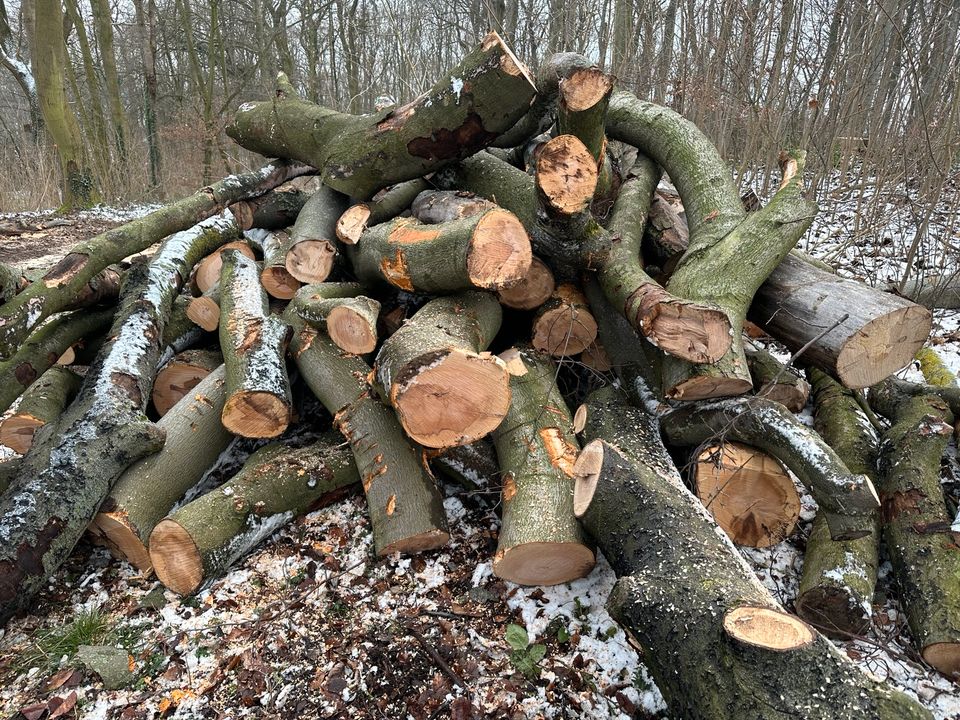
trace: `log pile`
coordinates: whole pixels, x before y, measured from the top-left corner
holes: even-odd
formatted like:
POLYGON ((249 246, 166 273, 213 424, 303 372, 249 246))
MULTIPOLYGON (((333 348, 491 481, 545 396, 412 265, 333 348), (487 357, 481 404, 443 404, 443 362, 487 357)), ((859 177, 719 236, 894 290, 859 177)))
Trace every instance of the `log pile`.
POLYGON ((534 77, 493 32, 459 65, 412 103, 363 116, 343 114, 301 99, 281 74, 274 99, 242 104, 227 132, 240 146, 275 159, 258 172, 229 178, 80 245, 36 283, 11 283, 0 310, 0 410, 20 403, 0 426, 0 440, 26 456, 5 468, 0 513, 0 619, 28 607, 86 530, 176 592, 193 593, 292 517, 357 485, 366 496, 376 554, 417 553, 443 547, 452 535, 434 470, 467 483, 478 473, 499 475, 502 521, 492 571, 518 584, 555 584, 587 576, 601 549, 620 578, 609 606, 634 637, 677 717, 923 718, 919 705, 863 676, 818 633, 863 632, 876 579, 878 538, 883 533, 918 651, 943 674, 960 672, 960 561, 937 480, 940 456, 958 410, 944 390, 884 380, 909 362, 929 335, 931 313, 906 299, 837 277, 792 251, 817 209, 804 195, 802 150, 781 155, 782 187, 767 205, 748 214, 717 151, 698 128, 672 111, 614 89, 614 79, 577 54, 554 55, 534 77), (800 503, 796 478, 819 503, 795 616, 774 602, 733 545, 767 546, 796 532, 800 503), (277 439, 253 455, 229 483, 178 506, 235 436, 277 439), (869 386, 876 411, 887 418, 881 467, 853 391, 869 386), (743 336, 747 317, 793 351, 807 378, 743 336), (83 374, 54 364, 81 341, 96 352, 83 374), (655 193, 664 172, 680 192, 682 215, 655 193), (291 445, 289 427, 308 421, 323 432, 308 444, 291 445), (297 417, 302 393, 313 393, 331 416, 297 417), (585 404, 575 381, 586 374, 607 379, 585 404), (816 431, 796 420, 813 387, 816 431), (282 185, 305 173, 321 180, 312 193, 282 185), (123 257, 159 244, 151 259, 123 265, 123 257), (858 582, 834 581, 845 567, 858 582), (690 470, 687 489, 677 467, 690 470))

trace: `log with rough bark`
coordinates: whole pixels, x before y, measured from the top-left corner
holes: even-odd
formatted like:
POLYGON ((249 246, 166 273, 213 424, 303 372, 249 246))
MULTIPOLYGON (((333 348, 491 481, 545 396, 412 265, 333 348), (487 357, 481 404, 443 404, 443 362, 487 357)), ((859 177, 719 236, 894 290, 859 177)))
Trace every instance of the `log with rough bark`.
POLYGON ((479 214, 496 207, 495 203, 465 191, 426 190, 417 195, 410 207, 411 215, 421 223, 430 224, 438 224, 479 214))
POLYGON ((26 454, 31 446, 36 432, 43 426, 55 421, 76 394, 80 386, 81 378, 73 371, 65 367, 55 366, 48 369, 23 395, 15 412, 0 422, 0 443, 21 454, 26 454))
POLYGON ((799 495, 790 476, 776 458, 754 448, 737 442, 725 442, 721 444, 710 444, 697 449, 692 460, 691 476, 694 492, 735 545, 754 547, 767 547, 778 543, 792 535, 800 516, 801 504, 799 495))
POLYGON ((753 380, 754 391, 759 396, 781 403, 791 412, 798 413, 805 407, 810 393, 810 385, 792 367, 788 368, 764 349, 750 344, 745 344, 745 352, 749 370, 753 380))
POLYGON ((379 557, 397 552, 418 553, 443 546, 449 539, 442 494, 418 452, 407 440, 394 412, 375 397, 367 383, 371 368, 359 357, 343 353, 329 338, 308 325, 288 308, 284 317, 294 328, 291 350, 301 374, 313 393, 334 417, 334 423, 350 444, 368 504, 375 549, 379 557))
POLYGON ((160 356, 164 325, 178 293, 192 266, 224 241, 221 230, 228 222, 220 215, 201 222, 192 229, 171 235, 146 267, 136 266, 128 272, 120 305, 108 337, 74 401, 49 432, 47 426, 31 448, 13 490, 0 499, 0 623, 18 609, 27 606, 69 554, 106 497, 112 484, 130 464, 161 449, 165 434, 144 415, 160 356))
POLYGON ((225 399, 225 373, 222 365, 208 375, 162 417, 157 426, 166 433, 166 441, 160 452, 145 458, 129 467, 117 480, 90 526, 91 533, 100 539, 118 555, 127 559, 143 573, 151 571, 151 560, 147 550, 147 542, 152 530, 186 492, 196 485, 234 438, 219 421, 225 399))
POLYGON ((143 251, 166 236, 190 228, 200 221, 216 213, 231 202, 262 194, 291 178, 312 172, 310 167, 277 160, 252 173, 231 176, 200 190, 195 194, 165 206, 141 218, 109 230, 74 247, 69 254, 42 277, 0 308, 0 358, 9 358, 43 320, 69 306, 93 277, 109 266, 132 254, 143 251))
POLYGON ((357 283, 322 283, 303 287, 293 299, 290 305, 296 313, 313 327, 323 330, 337 346, 347 352, 360 355, 372 352, 377 346, 377 321, 381 307, 379 302, 363 295, 363 287, 357 283))
MULTIPOLYGON (((880 515, 878 510, 871 534, 855 540, 832 541, 824 518, 818 514, 808 538, 795 606, 798 614, 826 634, 844 638, 865 633, 870 626, 879 559, 879 523, 880 515)), ((863 413, 853 393, 839 385, 829 375, 815 368, 809 368, 808 374, 814 393, 815 429, 845 463, 850 471, 876 478, 877 438, 874 429, 863 413)))
POLYGON ((547 265, 537 257, 532 257, 530 268, 520 281, 508 287, 500 288, 497 292, 500 303, 507 307, 522 310, 532 310, 537 308, 547 301, 553 294, 556 287, 554 276, 547 265))
POLYGON ((947 403, 921 386, 886 381, 870 389, 870 406, 894 423, 884 432, 880 460, 880 482, 883 534, 899 592, 900 601, 906 615, 914 643, 926 662, 949 677, 960 672, 960 552, 947 515, 940 479, 940 463, 952 431, 953 415, 947 403))
MULTIPOLYGON (((192 281, 195 292, 203 294, 219 283, 224 260, 223 253, 231 250, 235 250, 252 260, 256 258, 254 250, 249 242, 245 240, 239 240, 226 243, 198 263, 192 281)), ((239 233, 239 226, 235 229, 239 233)))
POLYGON ((360 199, 369 198, 379 189, 398 182, 418 178, 442 166, 480 150, 515 123, 528 109, 537 89, 527 71, 496 33, 489 33, 475 50, 424 94, 412 102, 371 115, 356 116, 337 112, 299 99, 282 77, 277 99, 265 102, 243 104, 226 132, 243 147, 268 156, 289 157, 310 164, 318 170, 326 186, 360 199))
POLYGON ((931 309, 960 309, 960 272, 944 275, 933 275, 921 278, 915 277, 910 279, 901 287, 890 288, 900 295, 909 299, 918 304, 931 309))
POLYGON ((16 479, 20 472, 23 462, 23 458, 9 458, 0 463, 0 496, 7 491, 7 490, 16 479))
POLYGON ((519 282, 529 270, 532 255, 529 237, 521 222, 508 211, 496 207, 483 213, 439 224, 427 225, 410 218, 400 218, 374 226, 365 231, 358 243, 346 249, 358 280, 368 285, 388 283, 402 290, 429 293, 453 292, 474 287, 495 290, 519 282))
POLYGON ((281 188, 258 197, 241 201, 230 206, 229 209, 236 218, 241 231, 246 231, 254 228, 268 230, 277 230, 287 228, 294 223, 311 195, 299 189, 293 188, 281 188))
POLYGON ((564 283, 557 286, 550 298, 539 307, 533 320, 532 345, 537 349, 556 357, 577 355, 593 344, 597 336, 597 321, 591 312, 585 297, 578 287, 571 283, 564 283))
POLYGON ((186 395, 192 393, 194 389, 201 381, 222 364, 222 354, 217 350, 190 349, 177 354, 164 364, 158 372, 154 383, 151 397, 155 411, 162 417, 186 395))
POLYGON ((486 435, 499 425, 508 411, 511 396, 509 376, 504 361, 484 351, 499 330, 502 310, 493 295, 475 291, 436 299, 426 304, 384 342, 377 356, 375 366, 376 379, 385 397, 394 408, 406 433, 415 441, 427 447, 436 448, 470 443, 486 435))
POLYGON ((261 284, 256 263, 238 252, 232 250, 224 253, 222 273, 220 278, 221 296, 220 344, 226 368, 226 400, 222 413, 223 425, 232 432, 245 437, 262 438, 276 437, 286 429, 291 419, 291 390, 284 357, 289 337, 289 328, 278 316, 270 314, 267 296, 261 284))
POLYGON ((428 183, 420 178, 399 183, 379 193, 370 200, 350 206, 342 214, 336 224, 336 236, 342 242, 348 245, 356 244, 367 228, 395 218, 408 209, 416 197, 422 192, 429 189, 428 183))
POLYGON ((780 404, 763 398, 740 398, 681 407, 663 416, 661 425, 668 443, 678 446, 697 446, 704 442, 732 440, 758 448, 777 458, 794 473, 815 498, 835 540, 863 537, 871 532, 879 499, 868 476, 851 473, 833 450, 780 404))
POLYGON ((693 495, 684 487, 659 439, 654 419, 641 410, 618 403, 607 390, 589 402, 585 437, 590 441, 576 462, 575 509, 587 531, 593 536, 619 578, 607 602, 609 612, 644 649, 643 657, 673 716, 698 720, 816 718, 820 720, 900 720, 928 720, 932 716, 918 703, 860 672, 854 664, 807 624, 782 610, 693 495))
POLYGON ((529 350, 511 349, 500 355, 509 369, 512 398, 509 411, 493 434, 502 480, 502 518, 497 550, 493 560, 493 572, 499 577, 524 585, 555 585, 588 575, 595 563, 594 551, 588 544, 573 513, 573 465, 579 450, 570 413, 556 385, 556 367, 548 358, 529 350))
POLYGON ((293 518, 320 502, 341 497, 344 489, 359 482, 356 466, 351 452, 340 444, 336 435, 331 433, 311 445, 300 448, 291 448, 279 443, 271 444, 253 453, 238 474, 218 488, 188 503, 158 523, 149 537, 150 559, 159 579, 171 590, 184 595, 193 593, 206 581, 220 576, 237 561, 293 518))
POLYGON ((309 199, 298 216, 285 246, 285 255, 284 264, 288 273, 299 282, 310 284, 324 282, 331 273, 336 255, 336 224, 347 206, 347 198, 340 193, 326 186, 321 186, 309 199))

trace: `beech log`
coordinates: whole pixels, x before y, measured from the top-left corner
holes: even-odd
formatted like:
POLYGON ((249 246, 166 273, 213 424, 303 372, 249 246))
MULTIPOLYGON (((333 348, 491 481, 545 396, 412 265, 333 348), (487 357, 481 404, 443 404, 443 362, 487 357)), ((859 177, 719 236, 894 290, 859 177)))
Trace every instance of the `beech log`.
POLYGON ((556 357, 570 356, 579 354, 595 342, 597 335, 597 322, 590 310, 585 297, 576 284, 564 283, 557 286, 550 298, 541 305, 534 318, 532 344, 537 349, 556 357))
POLYGON ((554 276, 547 265, 537 257, 532 257, 530 267, 522 279, 515 284, 498 289, 497 293, 500 303, 507 307, 522 310, 532 310, 537 308, 547 301, 553 294, 556 287, 554 276))
POLYGON ((20 454, 26 454, 31 446, 36 432, 46 424, 56 421, 80 388, 81 378, 73 371, 65 367, 55 366, 48 369, 23 395, 15 413, 6 417, 0 424, 0 443, 20 454))
POLYGON ((332 341, 344 351, 354 354, 365 354, 374 351, 377 343, 377 321, 381 307, 379 302, 361 294, 364 289, 357 283, 323 283, 303 287, 292 300, 291 306, 298 315, 312 326, 325 331, 332 341))
POLYGON ((412 217, 424 224, 438 224, 479 214, 496 207, 495 203, 468 192, 460 191, 426 190, 418 195, 414 200, 410 208, 412 217))
POLYGON ((225 244, 199 262, 196 268, 193 278, 193 285, 197 293, 205 293, 219 283, 224 260, 223 253, 234 249, 251 260, 255 259, 255 253, 249 242, 245 240, 237 240, 225 244))
POLYGON ((336 224, 347 206, 347 198, 340 193, 326 186, 321 186, 310 198, 304 206, 296 220, 285 248, 285 267, 291 276, 302 283, 323 283, 330 275, 336 255, 336 224))
POLYGON ((754 391, 757 395, 780 403, 792 412, 799 413, 806 405, 810 392, 810 386, 795 369, 786 366, 764 349, 748 344, 745 349, 749 371, 753 380, 754 391))
POLYGON ((197 385, 223 362, 221 353, 217 350, 192 349, 179 353, 164 364, 159 371, 153 386, 152 400, 155 411, 162 417, 187 394, 191 394, 197 385))
MULTIPOLYGON (((262 286, 270 296, 282 300, 290 300, 301 286, 301 282, 291 274, 286 265, 290 243, 290 235, 280 230, 273 232, 253 230, 247 233, 255 233, 263 254, 263 266, 260 277, 262 286)), ((202 304, 196 311, 203 315, 202 304)))
POLYGON ((217 283, 198 297, 191 298, 187 301, 186 316, 204 331, 213 332, 219 327, 220 315, 220 288, 218 279, 217 283))
POLYGON ((419 193, 429 189, 427 182, 420 178, 400 183, 379 193, 371 200, 353 205, 346 209, 337 221, 336 234, 340 241, 348 245, 356 244, 367 228, 390 220, 407 210, 419 193))

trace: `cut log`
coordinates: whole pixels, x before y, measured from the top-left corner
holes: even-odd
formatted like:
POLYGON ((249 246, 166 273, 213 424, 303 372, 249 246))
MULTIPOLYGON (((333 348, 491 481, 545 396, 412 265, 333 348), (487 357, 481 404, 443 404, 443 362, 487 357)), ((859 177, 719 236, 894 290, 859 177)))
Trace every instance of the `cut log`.
POLYGON ((325 331, 337 346, 347 352, 360 355, 372 352, 377 345, 377 321, 381 307, 379 302, 362 295, 362 286, 356 283, 323 283, 306 286, 299 291, 291 303, 293 310, 312 326, 325 331))
MULTIPOLYGON (((873 532, 857 540, 831 541, 825 519, 818 513, 807 541, 802 573, 795 605, 798 614, 826 634, 843 638, 865 633, 870 626, 879 559, 879 512, 876 512, 873 532)), ((808 372, 815 398, 815 429, 845 463, 850 471, 876 478, 877 437, 853 393, 838 384, 824 372, 812 367, 808 372)))
POLYGON ((158 414, 162 417, 187 394, 191 394, 197 385, 223 362, 221 353, 217 350, 204 350, 194 349, 184 351, 171 358, 159 371, 153 386, 152 399, 153 405, 158 414))
POLYGON ((345 354, 325 336, 309 326, 288 308, 284 317, 294 328, 291 351, 303 378, 320 401, 334 417, 334 423, 350 444, 368 504, 376 554, 383 556, 396 552, 416 553, 442 547, 449 539, 442 494, 426 465, 406 438, 394 412, 373 396, 366 382, 372 370, 360 357, 345 354))
POLYGON ((556 357, 572 356, 582 352, 596 341, 597 333, 597 322, 590 310, 586 300, 579 288, 568 282, 556 287, 554 293, 540 308, 534 317, 532 343, 535 348, 556 357))
POLYGON ((553 274, 545 263, 536 257, 532 257, 530 267, 522 279, 515 284, 498 289, 497 293, 500 303, 507 307, 522 310, 532 310, 537 308, 547 301, 553 294, 556 286, 553 274))
POLYGON ((709 444, 696 451, 692 471, 694 492, 735 545, 753 547, 766 547, 779 543, 793 534, 800 516, 801 504, 799 495, 789 475, 775 458, 752 447, 734 441, 721 444, 709 444))
POLYGON ((79 291, 76 297, 63 309, 70 310, 94 306, 114 302, 119 296, 124 273, 118 266, 109 266, 88 281, 79 291))
POLYGON ((401 218, 374 226, 365 232, 358 244, 347 248, 355 274, 362 283, 369 285, 388 283, 400 289, 412 292, 439 293, 469 289, 473 287, 496 290, 519 282, 528 271, 532 260, 530 240, 521 222, 509 212, 496 208, 480 214, 435 225, 422 224, 411 218, 401 218))
POLYGON ((411 439, 427 447, 437 448, 470 443, 488 434, 501 423, 510 405, 510 383, 506 366, 499 358, 484 352, 500 328, 501 308, 493 296, 478 291, 436 299, 426 304, 384 342, 377 356, 375 366, 376 379, 411 439))
POLYGON ((548 358, 528 350, 510 349, 501 356, 509 369, 512 398, 509 411, 493 434, 502 480, 502 518, 497 550, 493 562, 493 572, 497 576, 522 585, 555 585, 587 576, 595 564, 594 551, 586 542, 573 511, 573 464, 579 450, 570 413, 556 385, 556 367, 548 358))
POLYGON ((593 344, 584 350, 579 359, 588 367, 598 372, 603 373, 610 371, 612 368, 612 363, 610 358, 602 344, 596 339, 593 344))
POLYGON ((558 135, 543 145, 537 157, 535 180, 539 199, 545 212, 565 220, 588 210, 597 185, 597 165, 588 148, 575 135, 558 135))
POLYGON ((654 194, 644 232, 642 247, 642 255, 647 263, 654 265, 667 278, 671 275, 689 244, 689 237, 687 224, 675 207, 658 193, 654 194))
POLYGON ((946 402, 922 387, 886 381, 871 389, 869 397, 871 407, 894 422, 883 435, 880 463, 883 534, 899 592, 899 598, 907 618, 913 641, 926 662, 950 678, 960 672, 960 556, 956 538, 951 531, 940 480, 940 462, 952 432, 953 415, 946 402))
POLYGON ((14 490, 0 498, 0 624, 18 609, 27 607, 70 553, 106 497, 112 484, 130 464, 161 449, 165 434, 144 415, 161 351, 160 342, 167 316, 192 265, 223 242, 221 230, 233 223, 220 215, 201 222, 192 229, 169 236, 147 266, 136 266, 128 272, 121 303, 108 337, 74 401, 51 430, 44 428, 26 457, 14 490))
POLYGON ((683 485, 659 439, 654 418, 640 410, 615 402, 608 390, 589 401, 585 437, 590 441, 576 462, 575 511, 619 577, 607 603, 609 612, 643 648, 643 657, 673 716, 693 720, 813 718, 820 720, 848 720, 852 718, 929 720, 932 715, 916 702, 864 674, 822 636, 778 606, 696 498, 683 485))
POLYGON ((872 531, 875 514, 880 502, 868 476, 852 474, 835 452, 780 404, 763 398, 743 398, 682 407, 661 417, 661 427, 670 445, 691 447, 718 440, 731 440, 744 443, 764 451, 775 457, 794 473, 815 498, 835 540, 853 539, 867 535, 872 531))
MULTIPOLYGON (((280 231, 263 233, 258 239, 263 253, 263 268, 260 276, 263 287, 270 296, 282 300, 291 300, 301 286, 301 282, 290 273, 286 266, 291 239, 287 233, 280 231)), ((202 316, 203 312, 198 306, 197 310, 202 316)))
POLYGON ((224 366, 220 366, 210 373, 186 396, 170 409, 157 424, 166 434, 166 441, 161 451, 135 463, 120 476, 90 526, 91 533, 105 543, 115 554, 128 560, 143 573, 149 573, 153 566, 146 547, 151 531, 185 493, 197 484, 234 438, 223 426, 220 419, 226 395, 224 366))
POLYGON ((206 291, 201 296, 189 299, 186 309, 186 316, 194 323, 205 331, 212 332, 218 329, 220 318, 220 288, 218 279, 217 283, 206 291))
POLYGON ((898 294, 918 304, 931 309, 960 309, 960 273, 955 272, 947 275, 933 275, 922 278, 911 278, 901 288, 890 288, 896 290, 898 294))
POLYGON ((194 323, 187 314, 187 310, 193 297, 188 292, 179 295, 175 298, 171 312, 164 328, 161 340, 161 365, 174 355, 196 345, 202 339, 204 334, 203 330, 194 323))
POLYGON ((434 450, 425 450, 432 468, 446 477, 459 484, 471 493, 492 494, 491 488, 499 485, 500 475, 499 463, 493 443, 488 437, 473 443, 434 450))
POLYGON ((290 275, 300 282, 309 284, 324 282, 330 274, 336 255, 336 224, 347 206, 347 198, 329 187, 321 186, 309 199, 297 218, 290 235, 289 241, 286 247, 285 266, 290 275))
POLYGON ((390 220, 407 210, 419 193, 429 189, 428 183, 420 177, 396 185, 379 193, 372 199, 366 202, 353 205, 343 212, 336 224, 336 235, 339 240, 348 245, 356 244, 367 228, 390 220))
POLYGON ((267 438, 278 436, 288 427, 291 417, 291 392, 284 357, 291 329, 278 317, 270 314, 267 296, 260 282, 256 263, 235 250, 224 253, 222 274, 220 278, 221 296, 220 344, 226 368, 226 400, 222 413, 223 424, 231 432, 244 437, 267 438))
MULTIPOLYGON (((597 181, 595 185, 595 199, 602 202, 608 200, 617 189, 619 181, 607 152, 607 142, 605 132, 605 118, 614 83, 614 78, 596 67, 576 69, 560 81, 557 121, 557 130, 560 135, 571 135, 579 139, 594 159, 597 170, 597 181)), ((603 216, 602 208, 595 206, 603 216)))
POLYGON ((6 361, 0 361, 0 376, 6 380, 0 384, 0 413, 5 412, 16 399, 52 366, 66 351, 83 338, 92 338, 110 325, 114 310, 107 308, 63 313, 53 318, 36 332, 6 361))
POLYGON ((369 198, 379 189, 401 181, 418 178, 446 164, 479 151, 516 122, 528 109, 537 89, 526 70, 496 33, 490 33, 473 52, 424 94, 408 104, 369 115, 357 116, 339 113, 299 99, 287 90, 273 101, 242 104, 227 132, 239 145, 262 155, 295 158, 318 169, 326 186, 360 199, 369 198))
POLYGON ((165 586, 182 595, 194 593, 204 582, 220 576, 235 563, 294 517, 306 511, 319 502, 341 496, 344 489, 359 482, 356 466, 350 451, 338 443, 336 435, 330 434, 315 443, 301 448, 291 448, 278 443, 269 445, 253 453, 236 476, 218 488, 192 501, 158 523, 149 538, 150 557, 158 577, 165 586))
POLYGON ((460 191, 426 190, 418 195, 414 200, 410 208, 412 217, 425 224, 438 224, 479 214, 496 207, 495 203, 468 192, 460 191))
POLYGON ((112 229, 74 247, 68 255, 42 277, 0 308, 0 358, 9 358, 33 330, 45 319, 69 306, 91 279, 108 266, 145 249, 172 233, 188 229, 200 220, 212 215, 231 202, 261 194, 293 177, 314 172, 310 167, 278 161, 249 174, 229 177, 190 196, 168 205, 144 217, 112 229))
POLYGON ((242 232, 254 228, 266 230, 280 230, 293 225, 311 194, 296 188, 284 187, 270 192, 264 195, 235 203, 228 208, 235 216, 242 232))
POLYGON ((193 278, 193 285, 197 293, 204 293, 219 283, 224 259, 222 254, 229 250, 236 250, 251 260, 255 258, 254 250, 246 240, 228 242, 206 257, 197 265, 193 278))
POLYGON ((749 371, 753 379, 754 390, 757 395, 780 403, 792 412, 798 413, 805 407, 810 393, 810 385, 792 368, 786 366, 762 348, 747 343, 745 350, 749 371))
POLYGON ((0 262, 0 304, 5 303, 26 287, 29 283, 28 279, 20 269, 9 265, 5 263, 0 262))
POLYGON ((26 454, 33 443, 34 435, 41 427, 58 419, 65 408, 76 394, 80 386, 81 378, 74 372, 64 367, 55 366, 48 369, 23 395, 15 413, 5 418, 0 425, 0 443, 20 454, 26 454))

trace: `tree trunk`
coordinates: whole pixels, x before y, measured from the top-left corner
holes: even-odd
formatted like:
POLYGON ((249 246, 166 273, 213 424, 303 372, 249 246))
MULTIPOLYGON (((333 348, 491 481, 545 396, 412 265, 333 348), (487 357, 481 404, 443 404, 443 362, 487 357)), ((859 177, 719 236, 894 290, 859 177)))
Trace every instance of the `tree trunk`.
POLYGON ((243 200, 230 206, 230 210, 237 218, 241 230, 249 230, 253 228, 268 230, 281 230, 293 225, 311 195, 298 189, 285 188, 275 190, 261 196, 247 200, 243 200))
POLYGON ((0 443, 20 454, 26 454, 33 443, 35 433, 42 427, 57 420, 79 389, 81 378, 73 371, 65 367, 55 366, 47 370, 23 395, 15 413, 6 417, 0 424, 0 443))
POLYGON ((116 151, 122 168, 126 163, 126 141, 128 134, 121 100, 119 83, 113 44, 112 15, 108 0, 90 0, 96 29, 96 33, 108 97, 116 151))
POLYGON ((223 360, 219 350, 190 349, 179 353, 164 364, 159 371, 153 386, 152 400, 155 411, 162 417, 205 378, 222 364, 223 360))
POLYGON ((324 283, 305 287, 296 295, 290 305, 299 316, 313 327, 324 330, 333 342, 345 352, 360 355, 372 352, 377 345, 377 321, 381 307, 379 302, 362 295, 363 288, 357 283, 324 283))
POLYGON ((379 193, 367 202, 355 204, 346 209, 337 221, 335 231, 338 239, 349 245, 355 245, 367 228, 390 220, 404 212, 418 195, 429 188, 429 184, 421 178, 400 182, 389 189, 379 193))
POLYGON ((287 271, 300 282, 311 284, 324 282, 330 274, 337 251, 335 240, 337 222, 346 208, 347 200, 342 194, 322 185, 306 203, 297 218, 290 236, 286 251, 285 263, 287 271))

